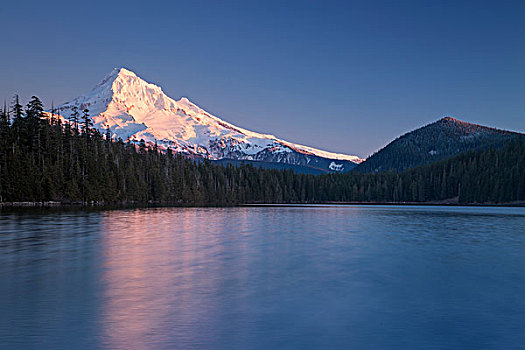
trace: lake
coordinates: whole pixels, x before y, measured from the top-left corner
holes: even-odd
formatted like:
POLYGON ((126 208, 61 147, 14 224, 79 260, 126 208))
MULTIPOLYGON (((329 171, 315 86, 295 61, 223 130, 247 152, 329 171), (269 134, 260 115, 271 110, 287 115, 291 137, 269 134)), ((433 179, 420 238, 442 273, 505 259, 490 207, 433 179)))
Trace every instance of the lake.
POLYGON ((525 208, 481 207, 373 206, 275 206, 229 208, 162 208, 95 211, 0 212, 0 348, 9 349, 398 349, 511 349, 525 347, 525 208))

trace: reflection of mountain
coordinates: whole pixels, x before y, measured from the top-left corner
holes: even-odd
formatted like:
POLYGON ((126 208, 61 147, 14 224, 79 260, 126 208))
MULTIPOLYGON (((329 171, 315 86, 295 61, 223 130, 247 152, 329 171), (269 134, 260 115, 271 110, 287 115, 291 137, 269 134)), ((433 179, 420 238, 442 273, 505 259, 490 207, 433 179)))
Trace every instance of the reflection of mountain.
MULTIPOLYGON (((150 209, 126 211, 109 211, 103 222, 105 234, 103 238, 104 284, 103 309, 104 338, 109 349, 153 349, 156 341, 173 345, 174 350, 178 342, 185 342, 189 339, 210 339, 215 330, 210 326, 218 313, 223 312, 220 289, 226 266, 216 257, 224 254, 225 238, 221 231, 225 224, 226 215, 212 216, 212 211, 189 209, 150 209), (192 334, 198 330, 210 334, 192 334), (208 325, 209 329, 203 329, 203 325, 208 325)), ((234 244, 242 250, 243 240, 234 244)))

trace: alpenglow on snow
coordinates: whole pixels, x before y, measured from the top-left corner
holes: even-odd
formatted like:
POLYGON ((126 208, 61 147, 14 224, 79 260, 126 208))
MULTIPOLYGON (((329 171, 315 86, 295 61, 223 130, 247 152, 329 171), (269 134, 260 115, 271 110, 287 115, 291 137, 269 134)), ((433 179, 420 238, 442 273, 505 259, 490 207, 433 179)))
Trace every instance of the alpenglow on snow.
POLYGON ((56 112, 66 119, 70 119, 74 105, 80 110, 88 108, 95 127, 102 131, 109 128, 114 138, 120 138, 125 141, 138 142, 143 140, 148 144, 157 143, 160 149, 170 149, 174 152, 214 160, 226 159, 243 160, 252 160, 299 165, 328 170, 349 170, 364 160, 357 156, 332 153, 278 139, 274 135, 256 133, 230 124, 205 111, 185 98, 175 100, 167 96, 160 87, 145 81, 132 72, 124 68, 116 68, 108 75, 89 93, 78 97, 57 107, 56 112))

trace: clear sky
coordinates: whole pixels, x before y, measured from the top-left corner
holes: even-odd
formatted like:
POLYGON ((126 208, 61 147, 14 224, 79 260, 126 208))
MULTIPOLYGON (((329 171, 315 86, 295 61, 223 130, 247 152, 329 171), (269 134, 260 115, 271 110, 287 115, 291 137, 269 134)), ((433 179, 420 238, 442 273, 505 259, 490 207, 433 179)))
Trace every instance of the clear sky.
POLYGON ((525 132, 525 1, 267 1, 92 1, 51 1, 11 1, 0 4, 0 98, 10 100, 13 93, 19 93, 25 102, 33 93, 42 98, 47 106, 61 103, 87 92, 115 67, 124 66, 148 81, 159 84, 170 97, 186 96, 208 111, 232 123, 255 131, 272 133, 281 138, 327 150, 367 156, 401 134, 447 115, 467 121, 525 132))

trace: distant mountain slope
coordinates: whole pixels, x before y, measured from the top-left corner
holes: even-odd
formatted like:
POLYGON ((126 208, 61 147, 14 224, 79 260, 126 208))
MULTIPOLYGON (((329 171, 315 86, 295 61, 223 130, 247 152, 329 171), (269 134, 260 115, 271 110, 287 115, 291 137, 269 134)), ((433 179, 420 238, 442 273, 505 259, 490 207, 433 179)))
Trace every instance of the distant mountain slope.
POLYGON ((317 175, 328 174, 332 171, 329 171, 322 169, 309 166, 304 166, 291 164, 271 162, 256 161, 250 160, 219 159, 221 160, 212 160, 212 163, 224 165, 232 165, 237 167, 243 165, 251 165, 256 168, 260 167, 264 169, 276 169, 291 170, 297 174, 306 174, 317 175))
POLYGON ((401 171, 410 168, 431 163, 440 160, 471 150, 478 150, 491 147, 501 147, 510 140, 523 134, 472 124, 449 117, 445 117, 436 122, 415 130, 399 137, 371 156, 355 168, 355 171, 364 172, 378 172, 392 170, 401 171))
POLYGON ((135 142, 143 140, 149 144, 157 144, 160 149, 170 149, 177 153, 214 160, 224 159, 251 160, 289 164, 319 168, 328 171, 348 171, 363 160, 357 156, 333 153, 281 140, 272 135, 253 132, 233 125, 205 111, 185 98, 175 100, 167 96, 160 87, 143 80, 134 73, 124 68, 117 68, 108 75, 90 92, 57 107, 57 113, 70 120, 75 106, 80 111, 86 108, 90 111, 95 127, 103 131, 108 127, 114 137, 135 142))

